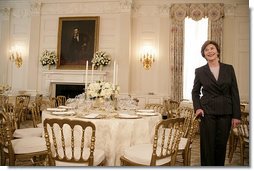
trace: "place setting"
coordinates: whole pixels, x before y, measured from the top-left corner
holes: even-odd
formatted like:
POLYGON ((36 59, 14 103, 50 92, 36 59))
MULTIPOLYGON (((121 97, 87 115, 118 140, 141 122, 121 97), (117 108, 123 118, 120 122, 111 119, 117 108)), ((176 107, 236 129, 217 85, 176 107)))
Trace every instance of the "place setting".
POLYGON ((154 111, 156 110, 151 109, 138 109, 140 110, 136 110, 136 115, 143 116, 157 116, 158 114, 158 113, 154 111))

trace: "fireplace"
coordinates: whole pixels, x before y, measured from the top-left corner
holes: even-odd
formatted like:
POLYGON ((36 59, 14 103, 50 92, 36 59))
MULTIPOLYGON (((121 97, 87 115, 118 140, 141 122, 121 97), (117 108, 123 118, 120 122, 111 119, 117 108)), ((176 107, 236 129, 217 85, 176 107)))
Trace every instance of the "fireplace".
MULTIPOLYGON (((64 95, 68 98, 69 97, 70 98, 75 97, 75 96, 84 92, 85 82, 90 83, 92 79, 91 80, 92 76, 91 70, 88 71, 88 77, 86 81, 85 73, 86 75, 85 70, 59 70, 58 69, 54 70, 44 71, 41 83, 42 83, 41 91, 45 94, 45 96, 53 97, 59 95, 64 95)), ((97 80, 105 81, 106 79, 107 72, 95 70, 93 73, 93 81, 99 81, 97 80)))
POLYGON ((62 95, 66 97, 66 99, 71 98, 75 98, 75 96, 76 96, 83 93, 84 91, 85 85, 83 84, 77 84, 73 85, 67 84, 56 84, 55 97, 60 96, 58 95, 62 95))

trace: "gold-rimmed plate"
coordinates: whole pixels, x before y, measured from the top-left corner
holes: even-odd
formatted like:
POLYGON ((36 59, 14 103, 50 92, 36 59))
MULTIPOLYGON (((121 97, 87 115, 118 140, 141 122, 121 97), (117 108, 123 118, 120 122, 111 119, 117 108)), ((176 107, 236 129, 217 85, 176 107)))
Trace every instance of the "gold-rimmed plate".
POLYGON ((93 113, 90 114, 86 115, 82 115, 78 116, 78 117, 86 119, 101 119, 105 117, 99 114, 93 113))
POLYGON ((143 117, 136 115, 135 115, 121 114, 117 115, 116 114, 115 118, 124 119, 138 119, 143 117))

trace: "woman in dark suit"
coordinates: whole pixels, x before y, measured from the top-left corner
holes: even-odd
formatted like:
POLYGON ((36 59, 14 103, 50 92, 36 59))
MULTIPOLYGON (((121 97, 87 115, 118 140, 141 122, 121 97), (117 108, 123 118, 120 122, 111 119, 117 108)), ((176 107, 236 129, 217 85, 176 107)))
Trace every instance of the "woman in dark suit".
POLYGON ((201 120, 200 127, 200 146, 201 166, 224 166, 225 160, 227 143, 231 127, 231 126, 235 127, 240 123, 240 119, 241 115, 240 110, 240 101, 238 89, 237 82, 234 70, 232 65, 225 64, 220 62, 219 58, 220 54, 220 49, 217 43, 213 41, 208 40, 202 45, 201 52, 202 56, 207 60, 207 64, 195 70, 195 76, 194 83, 192 91, 192 97, 194 110, 196 115, 200 116, 201 120))

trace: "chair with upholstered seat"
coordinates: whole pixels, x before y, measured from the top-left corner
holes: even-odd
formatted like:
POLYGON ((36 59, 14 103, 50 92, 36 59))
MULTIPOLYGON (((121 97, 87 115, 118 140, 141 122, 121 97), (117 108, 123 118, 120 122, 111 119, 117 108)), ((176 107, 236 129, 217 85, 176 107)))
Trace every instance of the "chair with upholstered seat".
MULTIPOLYGON (((245 120, 242 120, 240 124, 239 124, 237 128, 238 132, 239 141, 240 155, 240 161, 241 165, 244 165, 245 152, 245 148, 248 148, 249 146, 249 120, 247 119, 243 119, 245 120)), ((249 114, 249 113, 246 112, 242 112, 242 117, 244 118, 248 118, 249 114)))
MULTIPOLYGON (((228 154, 229 162, 230 164, 233 158, 233 154, 235 153, 239 140, 239 135, 238 130, 235 126, 235 128, 232 127, 230 132, 228 144, 228 154)), ((245 110, 245 106, 243 105, 239 106, 241 107, 241 118, 242 122, 247 122, 249 119, 249 115, 248 115, 249 113, 248 112, 244 112, 245 110)))
POLYGON ((10 159, 7 161, 9 161, 8 165, 13 166, 16 164, 16 160, 19 159, 31 159, 34 165, 41 165, 45 164, 45 160, 47 155, 47 151, 45 141, 45 139, 41 137, 28 137, 20 139, 13 139, 12 129, 11 124, 12 126, 10 119, 9 121, 9 116, 8 116, 3 112, 5 111, 0 110, 0 140, 1 160, 1 164, 2 166, 6 165, 6 159, 10 159))
POLYGON ((30 95, 20 94, 21 95, 17 95, 16 98, 15 102, 15 106, 18 105, 22 100, 23 104, 23 111, 21 116, 21 120, 19 121, 23 121, 26 120, 29 113, 29 109, 30 95))
POLYGON ((9 100, 9 97, 6 95, 0 94, 0 106, 1 108, 7 105, 9 100))
POLYGON ((42 137, 43 128, 24 128, 20 129, 20 117, 23 111, 23 102, 21 102, 15 106, 9 107, 5 107, 3 108, 3 112, 4 112, 6 116, 8 116, 11 126, 11 131, 13 134, 13 138, 18 138, 35 137, 42 137))
POLYGON ((57 95, 57 100, 58 106, 64 105, 63 106, 66 104, 66 97, 61 95, 59 95, 58 97, 57 95))
POLYGON ((44 128, 45 136, 49 157, 49 165, 56 166, 97 166, 104 165, 105 159, 105 152, 95 147, 96 131, 96 127, 92 122, 81 120, 59 119, 52 119, 46 118, 43 123, 44 128))
POLYGON ((121 165, 128 166, 173 166, 175 165, 180 139, 183 133, 183 128, 184 118, 171 118, 173 119, 168 119, 160 121, 156 126, 154 136, 153 143, 149 144, 137 144, 132 146, 125 149, 122 156, 120 157, 121 165))
POLYGON ((34 128, 43 128, 41 115, 40 110, 40 105, 39 107, 36 103, 32 103, 32 109, 31 107, 32 115, 32 119, 34 128))
MULTIPOLYGON (((182 137, 181 138, 178 150, 178 156, 181 156, 182 158, 182 162, 184 166, 190 166, 191 164, 191 151, 192 147, 193 139, 198 129, 198 118, 195 116, 194 115, 193 109, 188 109, 184 111, 188 113, 187 114, 185 117, 184 128, 184 133, 182 137)), ((177 162, 181 161, 181 160, 177 158, 177 162)))
POLYGON ((167 119, 166 118, 165 113, 166 111, 165 106, 161 104, 157 103, 149 103, 145 105, 145 109, 152 109, 156 112, 160 113, 161 114, 163 119, 167 119), (165 118, 164 117, 165 115, 165 118))
POLYGON ((176 111, 179 106, 180 106, 180 102, 170 99, 165 99, 164 102, 164 104, 168 114, 168 118, 172 118, 176 117, 175 114, 176 116, 176 111))

